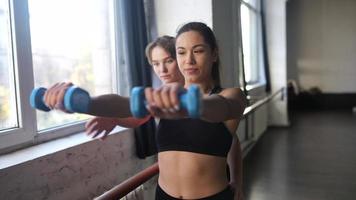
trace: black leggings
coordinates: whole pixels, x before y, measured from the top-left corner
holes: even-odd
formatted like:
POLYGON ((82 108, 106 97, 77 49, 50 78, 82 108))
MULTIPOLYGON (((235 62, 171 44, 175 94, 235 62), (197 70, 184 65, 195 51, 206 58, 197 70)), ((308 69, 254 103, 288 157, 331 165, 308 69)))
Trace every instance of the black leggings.
MULTIPOLYGON (((223 191, 208 197, 198 199, 200 200, 233 200, 234 196, 234 194, 230 187, 228 186, 223 191)), ((180 200, 180 199, 173 197, 168 194, 157 184, 156 191, 156 195, 155 200, 180 200)))

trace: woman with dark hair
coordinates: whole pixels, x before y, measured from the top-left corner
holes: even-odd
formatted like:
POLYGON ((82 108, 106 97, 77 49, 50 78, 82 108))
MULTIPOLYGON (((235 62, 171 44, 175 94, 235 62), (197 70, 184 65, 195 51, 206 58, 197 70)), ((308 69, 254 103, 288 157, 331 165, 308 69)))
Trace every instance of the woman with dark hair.
MULTIPOLYGON (((176 62, 176 51, 173 37, 163 36, 150 43, 146 48, 146 56, 154 71, 161 80, 163 84, 178 82, 184 85, 184 79, 178 69, 178 66, 176 62)), ((140 119, 130 118, 112 118, 96 117, 87 123, 87 130, 88 134, 93 134, 95 138, 99 133, 103 133, 102 139, 117 125, 133 128, 145 123, 149 118, 140 119)), ((236 190, 235 194, 241 195, 240 196, 239 200, 242 200, 242 161, 240 143, 235 133, 233 137, 231 148, 228 154, 229 171, 230 185, 234 191, 236 190)), ((219 67, 219 59, 218 55, 216 60, 213 64, 211 72, 211 76, 213 80, 213 85, 219 90, 221 90, 220 86, 219 67)), ((208 42, 205 42, 210 45, 212 49, 217 49, 218 47, 210 29, 206 28, 204 29, 210 33, 205 34, 208 42)), ((231 131, 234 134, 235 125, 237 128, 237 122, 229 122, 233 127, 231 131)), ((195 26, 200 26, 203 24, 199 24, 195 26)), ((181 32, 185 30, 182 28, 181 32)), ((198 27, 194 29, 200 29, 198 27)))
MULTIPOLYGON (((246 99, 240 88, 221 88, 219 76, 219 57, 217 44, 214 34, 210 28, 203 23, 197 22, 192 22, 180 27, 176 37, 176 49, 178 66, 185 79, 184 88, 175 83, 164 85, 158 89, 146 88, 145 93, 151 115, 161 118, 158 128, 157 136, 158 150, 158 160, 160 171, 156 193, 156 200, 193 199, 220 200, 241 199, 242 195, 240 186, 233 191, 229 186, 226 172, 227 156, 233 140, 236 136, 236 131, 246 105, 246 99), (200 119, 194 119, 188 118, 187 112, 179 108, 178 93, 193 84, 199 86, 202 96, 203 107, 200 119)), ((230 173, 235 173, 235 168, 230 173)))

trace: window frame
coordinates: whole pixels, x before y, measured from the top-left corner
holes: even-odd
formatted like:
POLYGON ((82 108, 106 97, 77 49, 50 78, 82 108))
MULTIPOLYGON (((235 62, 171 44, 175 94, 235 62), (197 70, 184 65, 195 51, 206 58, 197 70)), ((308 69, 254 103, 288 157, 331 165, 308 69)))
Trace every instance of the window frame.
MULTIPOLYGON (((19 1, 13 0, 8 0, 9 6, 12 46, 16 96, 18 127, 8 129, 0 130, 0 154, 9 152, 18 149, 34 145, 85 131, 85 121, 78 121, 49 129, 38 131, 37 126, 36 110, 31 107, 28 99, 34 86, 34 79, 30 28, 28 0, 19 1)), ((123 54, 122 35, 120 30, 121 20, 118 13, 120 6, 116 1, 112 1, 113 7, 112 12, 113 20, 109 22, 114 26, 114 30, 112 34, 114 51, 114 67, 111 68, 113 84, 112 92, 127 95, 127 87, 121 86, 129 83, 123 84, 119 74, 123 69, 125 63, 123 54)))
POLYGON ((28 20, 27 1, 9 1, 10 8, 10 25, 12 42, 13 62, 15 79, 16 101, 17 109, 18 127, 1 131, 0 140, 0 149, 6 148, 23 143, 28 142, 36 136, 36 126, 31 119, 36 118, 34 110, 30 108, 29 101, 24 101, 29 97, 31 89, 33 88, 34 82, 32 72, 32 62, 31 45, 30 47, 28 20))
MULTIPOLYGON (((247 67, 244 62, 244 55, 243 38, 242 40, 243 35, 242 33, 243 29, 241 21, 241 13, 240 16, 241 36, 241 40, 242 46, 241 44, 242 54, 243 70, 245 74, 243 77, 244 81, 242 81, 246 84, 246 88, 249 89, 263 85, 266 83, 266 78, 264 72, 265 71, 264 66, 265 65, 263 57, 263 49, 262 28, 262 21, 261 4, 259 0, 256 0, 255 3, 257 5, 252 5, 249 3, 242 0, 240 2, 240 14, 241 12, 241 6, 246 6, 249 11, 250 12, 254 13, 256 20, 256 37, 258 38, 255 38, 257 49, 254 51, 258 51, 258 55, 255 57, 257 66, 250 66, 251 68, 250 70, 252 75, 251 78, 253 80, 247 81, 246 78, 246 69, 247 67)), ((253 47, 252 45, 250 48, 253 47)), ((253 36, 255 35, 250 35, 253 36)))

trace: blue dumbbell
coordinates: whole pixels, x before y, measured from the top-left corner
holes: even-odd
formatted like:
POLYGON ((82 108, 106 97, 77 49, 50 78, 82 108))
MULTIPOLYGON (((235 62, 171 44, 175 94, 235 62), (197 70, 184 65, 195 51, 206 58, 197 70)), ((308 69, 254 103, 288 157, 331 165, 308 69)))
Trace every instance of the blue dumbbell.
MULTIPOLYGON (((199 118, 200 116, 200 103, 201 97, 199 87, 195 85, 193 85, 189 87, 187 91, 180 94, 179 95, 180 104, 180 108, 187 109, 188 113, 191 118, 199 118)), ((131 92, 130 103, 130 108, 132 113, 134 117, 140 118, 144 117, 149 114, 146 108, 146 102, 144 94, 144 87, 134 87, 131 92)))
MULTIPOLYGON (((89 105, 91 100, 90 96, 88 92, 78 87, 73 86, 69 88, 68 88, 66 92, 65 91, 64 102, 64 106, 67 111, 71 112, 84 113, 88 113, 89 105)), ((47 112, 51 110, 51 109, 46 106, 43 99, 45 93, 47 89, 42 87, 38 88, 36 88, 31 92, 30 101, 30 105, 34 108, 47 112)))
POLYGON ((42 87, 40 87, 32 90, 30 97, 30 103, 31 107, 47 112, 51 110, 51 109, 47 107, 44 103, 43 99, 44 93, 45 93, 47 89, 42 87))

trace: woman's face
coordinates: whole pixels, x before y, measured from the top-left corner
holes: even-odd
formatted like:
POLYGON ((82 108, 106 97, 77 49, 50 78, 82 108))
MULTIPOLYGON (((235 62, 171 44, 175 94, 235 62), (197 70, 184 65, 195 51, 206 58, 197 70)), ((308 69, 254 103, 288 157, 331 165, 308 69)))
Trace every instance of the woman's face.
POLYGON ((216 54, 204 40, 203 36, 199 32, 193 31, 190 31, 180 34, 176 40, 176 44, 177 60, 179 68, 183 75, 186 81, 193 83, 205 82, 212 79, 211 74, 212 67, 214 62, 216 62, 217 58, 216 54))
POLYGON ((151 54, 151 62, 153 69, 155 73, 160 79, 163 83, 163 84, 168 83, 175 82, 179 82, 183 80, 183 77, 178 68, 177 61, 163 48, 159 46, 157 46, 152 49, 151 54))

